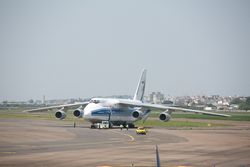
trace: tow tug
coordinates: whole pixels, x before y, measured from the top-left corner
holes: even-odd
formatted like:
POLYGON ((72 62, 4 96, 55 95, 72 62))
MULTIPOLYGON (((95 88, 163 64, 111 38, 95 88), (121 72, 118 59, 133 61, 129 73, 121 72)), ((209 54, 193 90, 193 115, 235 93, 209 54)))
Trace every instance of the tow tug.
POLYGON ((110 127, 110 122, 108 121, 103 121, 100 123, 98 123, 91 125, 91 128, 96 129, 109 129, 110 127))

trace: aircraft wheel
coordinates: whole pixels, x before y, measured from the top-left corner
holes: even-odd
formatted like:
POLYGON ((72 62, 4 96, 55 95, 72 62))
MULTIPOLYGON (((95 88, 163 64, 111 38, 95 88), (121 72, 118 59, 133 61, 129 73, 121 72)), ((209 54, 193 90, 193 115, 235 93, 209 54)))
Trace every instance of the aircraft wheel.
POLYGON ((135 128, 135 125, 131 123, 128 124, 129 128, 135 128))

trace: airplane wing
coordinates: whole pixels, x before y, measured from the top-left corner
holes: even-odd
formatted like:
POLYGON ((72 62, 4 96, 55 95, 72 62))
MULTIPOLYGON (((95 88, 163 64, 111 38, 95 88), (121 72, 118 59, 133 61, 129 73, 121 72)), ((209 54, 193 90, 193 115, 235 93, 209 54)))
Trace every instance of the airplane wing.
POLYGON ((178 111, 188 112, 197 113, 208 115, 215 116, 227 117, 231 117, 231 115, 216 113, 210 112, 199 110, 188 109, 179 107, 175 107, 160 105, 157 104, 143 103, 139 101, 132 101, 122 100, 118 100, 118 104, 130 107, 141 107, 149 109, 155 109, 165 111, 165 110, 178 111))
POLYGON ((66 104, 62 105, 52 106, 37 108, 28 110, 24 110, 23 112, 39 112, 46 111, 54 109, 66 109, 74 107, 83 106, 83 107, 87 105, 89 102, 82 102, 80 103, 66 104))

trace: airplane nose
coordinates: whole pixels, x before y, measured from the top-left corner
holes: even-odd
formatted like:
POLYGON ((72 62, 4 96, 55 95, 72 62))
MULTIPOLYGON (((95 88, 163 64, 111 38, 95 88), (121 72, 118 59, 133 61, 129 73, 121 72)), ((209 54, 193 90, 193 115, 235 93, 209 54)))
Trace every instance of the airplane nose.
POLYGON ((91 110, 84 110, 84 116, 90 116, 91 114, 91 110))
POLYGON ((102 107, 100 105, 92 103, 88 104, 84 109, 84 117, 90 118, 92 116, 92 112, 98 110, 100 110, 102 107))

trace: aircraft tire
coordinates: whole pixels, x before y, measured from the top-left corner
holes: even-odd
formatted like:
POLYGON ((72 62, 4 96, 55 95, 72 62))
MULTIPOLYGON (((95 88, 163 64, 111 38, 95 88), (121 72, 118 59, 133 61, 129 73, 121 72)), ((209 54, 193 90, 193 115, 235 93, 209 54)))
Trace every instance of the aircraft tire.
POLYGON ((135 125, 131 123, 129 123, 128 126, 130 128, 135 128, 135 125))

